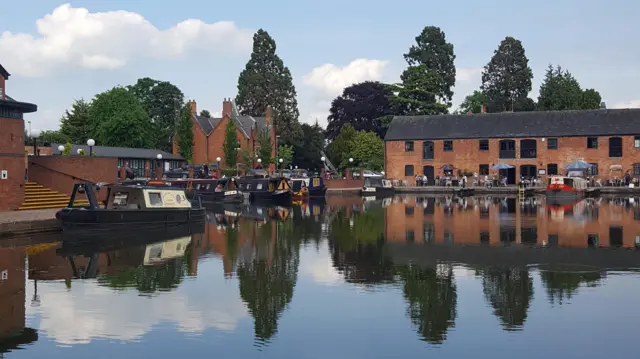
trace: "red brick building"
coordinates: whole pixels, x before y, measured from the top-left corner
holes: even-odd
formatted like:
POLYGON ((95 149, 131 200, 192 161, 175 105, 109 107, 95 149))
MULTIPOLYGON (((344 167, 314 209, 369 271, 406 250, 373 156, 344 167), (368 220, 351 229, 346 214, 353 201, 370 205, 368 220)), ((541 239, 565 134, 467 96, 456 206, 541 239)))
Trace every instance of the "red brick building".
POLYGON ((448 165, 454 167, 454 175, 462 172, 488 174, 491 167, 499 163, 505 163, 515 167, 506 171, 509 183, 516 183, 517 178, 565 173, 566 166, 579 159, 595 165, 591 175, 601 178, 622 177, 627 170, 633 176, 640 177, 640 109, 598 110, 531 112, 460 115, 414 116, 398 116, 393 119, 385 137, 385 171, 388 177, 415 183, 415 176, 425 174, 430 179, 444 174, 443 166, 448 165))
MULTIPOLYGON (((194 147, 192 163, 197 164, 215 164, 217 156, 222 159, 221 167, 225 167, 223 146, 227 124, 231 121, 235 121, 240 148, 252 154, 254 159, 250 167, 255 168, 258 163, 259 135, 264 131, 268 131, 271 138, 272 153, 270 157, 275 158, 276 150, 276 138, 271 107, 265 108, 265 117, 244 116, 240 115, 232 99, 224 99, 222 109, 222 117, 218 118, 203 117, 198 115, 196 102, 192 100, 191 105, 193 123, 194 147)), ((174 143, 173 153, 178 154, 178 148, 175 140, 174 143)), ((238 163, 241 163, 240 152, 238 163)))
POLYGON ((24 141, 24 123, 23 114, 37 111, 37 107, 35 104, 20 102, 8 97, 6 83, 10 75, 0 64, 0 211, 16 209, 22 204, 24 197, 25 164, 24 141))

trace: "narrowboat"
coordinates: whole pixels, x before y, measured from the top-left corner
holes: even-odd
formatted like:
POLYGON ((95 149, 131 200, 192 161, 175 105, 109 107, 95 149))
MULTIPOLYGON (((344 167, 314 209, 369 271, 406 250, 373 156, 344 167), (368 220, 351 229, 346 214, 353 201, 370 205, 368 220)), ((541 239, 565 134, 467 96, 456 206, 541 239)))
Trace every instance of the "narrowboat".
POLYGON ((248 197, 251 202, 270 202, 275 203, 290 204, 292 199, 292 193, 290 184, 286 178, 282 177, 274 177, 256 178, 246 177, 239 181, 238 189, 245 194, 248 193, 248 197))
POLYGON ((545 193, 548 200, 559 202, 572 201, 576 199, 583 198, 588 187, 588 183, 586 179, 579 177, 572 177, 555 175, 549 178, 545 193))
POLYGON ((281 206, 266 206, 246 205, 242 212, 241 218, 254 220, 262 222, 266 222, 269 220, 284 221, 289 218, 290 212, 290 208, 285 207, 281 206))
POLYGON ((200 200, 206 204, 213 202, 240 203, 243 201, 243 195, 238 189, 235 180, 231 178, 224 178, 220 179, 202 179, 184 180, 168 181, 169 186, 173 187, 182 188, 186 191, 187 197, 192 200, 200 196, 200 200))
POLYGON ((362 191, 362 196, 378 196, 376 197, 392 196, 394 193, 394 189, 392 185, 391 181, 383 178, 370 177, 366 177, 364 181, 364 185, 362 191))
POLYGON ((294 178, 290 180, 292 189, 293 195, 294 200, 301 199, 306 199, 311 197, 316 198, 324 198, 327 190, 327 188, 322 178, 317 176, 309 178, 294 178))
POLYGON ((184 237, 157 243, 147 245, 145 249, 145 254, 143 262, 143 266, 148 266, 160 264, 174 258, 183 257, 191 241, 191 236, 184 237))
POLYGON ((103 230, 112 231, 116 230, 131 231, 138 231, 153 228, 192 224, 205 221, 205 209, 201 206, 194 207, 187 198, 184 190, 180 188, 149 186, 129 186, 116 184, 101 186, 97 186, 92 183, 86 182, 75 184, 68 207, 62 209, 56 213, 56 218, 62 225, 63 231, 103 230), (107 190, 105 205, 101 206, 98 202, 96 191, 107 190), (85 195, 89 205, 83 206, 76 206, 76 199, 85 195))

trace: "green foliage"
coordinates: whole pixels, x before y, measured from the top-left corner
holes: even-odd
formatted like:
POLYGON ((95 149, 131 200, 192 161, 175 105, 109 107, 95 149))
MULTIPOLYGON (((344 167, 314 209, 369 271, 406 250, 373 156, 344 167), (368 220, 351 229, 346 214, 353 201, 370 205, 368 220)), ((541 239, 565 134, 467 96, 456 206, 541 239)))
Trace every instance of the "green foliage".
POLYGON ((251 154, 248 150, 242 149, 240 152, 240 156, 243 164, 246 171, 252 169, 253 165, 253 158, 251 154))
POLYGON ((523 109, 517 105, 529 106, 531 102, 525 100, 532 87, 533 74, 531 69, 523 47, 521 41, 511 37, 506 37, 495 51, 493 56, 488 64, 486 65, 482 74, 482 84, 481 89, 487 100, 487 112, 519 111, 523 109))
POLYGON ((348 125, 343 126, 340 132, 336 138, 327 146, 327 154, 333 164, 342 168, 345 168, 348 162, 349 154, 351 151, 352 141, 356 138, 357 132, 351 125, 347 124, 348 125))
POLYGON ((223 146, 224 162, 227 167, 235 169, 236 164, 237 166, 238 149, 240 145, 237 136, 237 127, 234 120, 230 119, 227 124, 225 134, 223 146))
POLYGON ((299 168, 318 169, 322 167, 322 163, 320 160, 321 156, 320 151, 324 149, 324 131, 317 123, 314 125, 303 124, 301 125, 303 132, 304 144, 301 146, 294 146, 294 153, 293 164, 297 165, 299 168))
POLYGON ((482 107, 486 102, 485 97, 481 91, 475 90, 471 95, 467 95, 461 104, 456 112, 458 114, 468 114, 469 112, 474 113, 481 113, 482 107))
POLYGON ((42 132, 39 139, 40 142, 53 143, 65 143, 70 141, 70 137, 64 134, 59 131, 52 131, 48 130, 46 131, 42 131, 42 132))
POLYGON ((63 156, 69 156, 71 153, 72 147, 71 143, 67 142, 64 146, 63 156))
POLYGON ((357 133, 351 144, 349 156, 354 159, 353 165, 363 168, 378 171, 383 170, 384 166, 384 142, 373 132, 368 132, 362 131, 357 133))
POLYGON ((85 151, 83 149, 79 149, 78 151, 78 155, 80 156, 84 156, 85 155, 85 151))
POLYGON ((253 51, 250 58, 238 79, 238 93, 235 101, 241 114, 252 116, 263 116, 269 104, 272 108, 275 119, 276 133, 283 137, 283 143, 292 144, 296 141, 302 141, 302 131, 298 122, 299 114, 296 97, 296 91, 292 81, 292 75, 281 59, 276 53, 276 43, 265 30, 260 29, 253 36, 253 51))
POLYGON ((286 168, 292 164, 293 154, 294 156, 293 146, 289 145, 280 145, 278 150, 278 164, 279 168, 286 168), (284 159, 282 165, 279 161, 279 159, 284 159))
POLYGON ((395 94, 390 99, 391 105, 395 114, 408 116, 444 114, 448 112, 448 105, 437 102, 439 87, 439 77, 428 69, 425 65, 409 66, 401 76, 402 84, 390 85, 389 90, 395 94))
POLYGON ((203 117, 212 118, 212 117, 209 111, 207 110, 203 110, 201 111, 199 116, 203 117))
POLYGON ((60 134, 66 136, 67 140, 65 141, 60 141, 61 143, 68 142, 79 144, 85 143, 94 134, 89 132, 89 112, 91 104, 82 99, 73 102, 70 110, 66 110, 60 121, 60 134))
POLYGON ((415 39, 416 45, 411 46, 410 51, 403 55, 409 66, 414 67, 424 72, 423 77, 433 82, 430 90, 435 96, 437 101, 445 104, 450 107, 453 94, 452 88, 455 86, 456 76, 456 70, 454 62, 456 58, 453 44, 446 41, 445 33, 438 27, 432 26, 427 26, 422 31, 415 39))
POLYGON ((191 161, 193 157, 194 140, 193 133, 193 123, 191 110, 189 102, 183 106, 178 124, 177 131, 177 139, 179 151, 180 155, 188 161, 191 161))
POLYGON ((549 111, 552 110, 569 110, 592 109, 599 109, 601 98, 599 93, 592 89, 583 91, 577 80, 569 71, 562 69, 559 65, 555 68, 550 64, 545 75, 545 79, 541 85, 538 99, 537 110, 549 111))
POLYGON ((136 97, 126 89, 120 86, 96 95, 91 105, 89 112, 89 131, 97 142, 105 146, 140 148, 153 148, 157 142, 153 134, 153 127, 144 109, 136 97))
POLYGON ((130 288, 134 288, 143 293, 153 293, 157 291, 167 291, 175 289, 183 280, 186 273, 185 270, 186 267, 184 258, 176 258, 163 263, 159 265, 149 266, 141 266, 124 270, 119 272, 98 277, 98 284, 102 286, 106 286, 113 289, 124 290, 130 288))
POLYGON ((184 96, 181 90, 169 82, 157 80, 145 77, 137 80, 136 84, 126 87, 140 102, 148 115, 148 119, 153 125, 153 130, 152 134, 155 148, 170 152, 172 147, 171 138, 176 134, 177 126, 182 110, 184 100, 184 96))
POLYGON ((258 158, 260 158, 262 162, 263 167, 273 163, 272 153, 272 149, 271 132, 265 128, 258 134, 258 147, 259 145, 258 154, 258 158))

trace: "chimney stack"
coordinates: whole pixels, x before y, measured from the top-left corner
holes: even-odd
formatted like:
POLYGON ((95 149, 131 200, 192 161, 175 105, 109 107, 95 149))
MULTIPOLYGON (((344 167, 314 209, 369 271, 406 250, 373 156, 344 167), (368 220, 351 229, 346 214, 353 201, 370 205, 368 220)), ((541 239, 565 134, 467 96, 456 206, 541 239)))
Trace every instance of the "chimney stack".
POLYGON ((605 102, 601 102, 600 105, 600 109, 606 109, 606 104, 605 102))
POLYGON ((192 114, 196 114, 197 116, 197 105, 195 100, 191 100, 190 102, 190 106, 192 114))
POLYGON ((230 98, 224 98, 223 103, 222 116, 227 115, 231 117, 233 113, 233 106, 230 98))
POLYGON ((265 118, 266 125, 269 126, 272 124, 272 109, 270 105, 268 105, 266 109, 265 118))

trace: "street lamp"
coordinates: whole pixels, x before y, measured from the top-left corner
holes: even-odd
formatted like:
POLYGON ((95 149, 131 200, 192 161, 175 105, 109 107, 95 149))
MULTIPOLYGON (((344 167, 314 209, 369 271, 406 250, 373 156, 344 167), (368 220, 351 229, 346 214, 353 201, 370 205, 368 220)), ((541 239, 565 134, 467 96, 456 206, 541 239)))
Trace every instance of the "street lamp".
POLYGON ((95 140, 91 139, 89 139, 88 141, 87 139, 87 144, 89 147, 89 156, 92 156, 92 147, 95 146, 95 140))
POLYGON ((36 129, 35 129, 31 131, 31 136, 33 140, 34 151, 34 155, 37 156, 39 156, 39 154, 37 150, 37 140, 39 136, 40 138, 40 131, 36 129))
POLYGON ((352 163, 353 163, 353 158, 349 158, 349 162, 352 163))
POLYGON ((353 179, 353 175, 352 170, 353 172, 352 165, 354 160, 352 159, 354 158, 350 158, 348 159, 349 163, 349 175, 348 177, 347 175, 347 180, 349 176, 353 179))
POLYGON ((280 176, 282 176, 283 164, 284 161, 281 157, 278 161, 280 164, 280 176))
POLYGON ((216 157, 217 168, 216 166, 216 168, 218 173, 218 177, 221 178, 221 174, 220 165, 221 159, 220 157, 216 157))
POLYGON ((156 179, 160 179, 161 175, 160 169, 162 168, 162 158, 163 158, 162 154, 157 154, 156 159, 157 157, 157 164, 155 172, 156 176, 155 175, 156 179))
POLYGON ((60 151, 60 155, 63 155, 65 148, 63 145, 59 145, 58 148, 59 153, 60 151))

